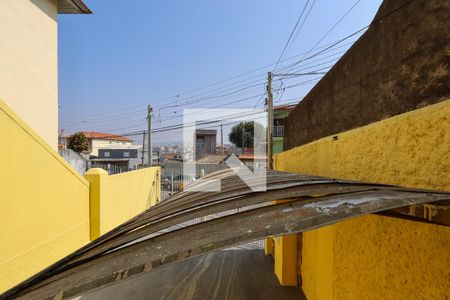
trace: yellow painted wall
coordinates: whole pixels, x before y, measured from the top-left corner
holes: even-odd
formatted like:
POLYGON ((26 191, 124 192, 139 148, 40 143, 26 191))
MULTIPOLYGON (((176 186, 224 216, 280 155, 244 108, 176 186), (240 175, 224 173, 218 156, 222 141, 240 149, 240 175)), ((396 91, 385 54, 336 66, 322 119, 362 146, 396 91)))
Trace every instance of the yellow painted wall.
POLYGON ((274 241, 273 237, 269 237, 265 239, 264 247, 265 255, 273 255, 274 245, 274 241))
POLYGON ((334 284, 333 275, 334 260, 332 243, 334 230, 333 226, 327 226, 316 230, 303 233, 302 244, 302 262, 301 266, 302 288, 308 299, 333 299, 333 288, 334 284))
POLYGON ((57 149, 58 117, 57 38, 57 9, 56 0, 0 0, 0 97, 31 127, 54 149, 57 149))
MULTIPOLYGON (((297 286, 298 275, 297 274, 297 267, 296 263, 297 259, 297 234, 290 234, 292 235, 287 235, 275 237, 271 237, 266 240, 265 247, 265 254, 272 254, 274 258, 274 271, 277 278, 280 284, 284 286, 297 286)), ((273 203, 284 203, 289 202, 289 200, 277 200, 273 203)))
POLYGON ((291 234, 292 235, 287 235, 273 238, 274 242, 274 270, 280 284, 284 286, 297 286, 297 263, 296 265, 297 257, 297 235, 291 234))
POLYGON ((82 177, 31 129, 10 109, 0 99, 0 213, 0 292, 18 283, 89 242, 89 183, 82 177))
MULTIPOLYGON (((303 289, 308 299, 405 299, 450 299, 450 228, 446 227, 379 216, 371 215, 350 220, 303 234, 302 271, 303 289)), ((303 146, 295 148, 277 155, 275 161, 276 169, 286 171, 415 187, 450 191, 450 99, 437 104, 400 115, 337 135, 337 141, 332 137, 327 137, 303 146)))
POLYGON ((93 225, 91 233, 91 239, 94 239, 100 235, 105 233, 159 202, 160 196, 160 167, 153 167, 109 176, 107 172, 101 169, 90 169, 85 176, 88 181, 91 182, 91 221, 93 225))
POLYGON ((93 191, 91 183, 81 176, 68 163, 13 112, 4 102, 0 100, 0 213, 0 293, 17 284, 81 247, 90 241, 91 227, 97 228, 97 234, 104 233, 140 213, 148 207, 157 203, 160 198, 160 167, 155 167, 109 176, 103 170, 104 179, 97 184, 98 195, 93 191))
POLYGON ((337 141, 330 136, 276 155, 276 169, 281 170, 295 170, 303 173, 366 181, 396 184, 405 186, 426 188, 450 191, 450 99, 437 104, 403 114, 353 130, 337 134, 337 141))
POLYGON ((450 299, 450 228, 441 226, 379 216, 372 215, 343 222, 333 226, 334 233, 332 241, 334 258, 333 273, 333 293, 334 299, 450 299))

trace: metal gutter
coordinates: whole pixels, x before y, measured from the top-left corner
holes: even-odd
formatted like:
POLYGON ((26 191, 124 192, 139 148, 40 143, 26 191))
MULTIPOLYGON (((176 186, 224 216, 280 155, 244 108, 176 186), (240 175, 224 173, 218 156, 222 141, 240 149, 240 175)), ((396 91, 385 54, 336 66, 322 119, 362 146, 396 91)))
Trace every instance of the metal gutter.
POLYGON ((85 3, 81 0, 59 0, 58 3, 58 14, 92 14, 92 12, 85 3))

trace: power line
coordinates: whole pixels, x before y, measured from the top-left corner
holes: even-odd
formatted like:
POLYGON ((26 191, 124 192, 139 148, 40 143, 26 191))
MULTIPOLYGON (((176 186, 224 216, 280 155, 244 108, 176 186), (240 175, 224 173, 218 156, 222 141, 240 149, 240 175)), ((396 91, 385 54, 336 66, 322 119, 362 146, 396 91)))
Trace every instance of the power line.
POLYGON ((290 34, 288 40, 287 40, 283 49, 277 61, 273 70, 275 70, 278 66, 278 65, 284 54, 291 40, 303 15, 310 0, 307 0, 297 20, 295 25, 290 34))
MULTIPOLYGON (((139 118, 143 118, 143 114, 146 110, 138 110, 134 111, 115 116, 96 118, 80 121, 82 122, 77 123, 63 124, 68 127, 80 124, 87 124, 85 123, 94 124, 115 122, 121 119, 139 118)), ((211 103, 217 102, 216 99, 233 95, 245 90, 263 85, 264 82, 258 80, 256 81, 252 81, 250 85, 245 86, 241 89, 235 90, 226 94, 215 94, 211 97, 206 97, 198 99, 193 100, 186 105, 191 105, 197 103, 207 101, 206 104, 211 103), (258 84, 252 84, 256 82, 258 84)), ((303 68, 299 68, 298 71, 303 71, 311 69, 328 63, 336 60, 336 58, 319 64, 311 65, 316 62, 321 61, 327 58, 339 55, 345 51, 339 51, 323 57, 319 58, 308 63, 302 64, 303 68)), ((172 115, 174 113, 167 113, 169 114, 157 116, 160 118, 168 115, 172 115)), ((279 82, 279 79, 275 80, 279 82)), ((181 107, 176 105, 175 107, 181 107)), ((227 104, 223 104, 222 106, 227 104)))
POLYGON ((312 10, 316 2, 316 0, 314 0, 307 13, 300 27, 291 43, 287 51, 289 51, 300 32, 304 25, 312 10))
MULTIPOLYGON (((175 130, 180 129, 187 126, 193 126, 193 124, 188 124, 181 123, 172 125, 156 128, 151 133, 156 133, 175 130)), ((218 119, 203 121, 195 124, 199 126, 210 124, 233 118, 246 117, 244 116, 263 113, 261 112, 252 112, 247 115, 247 114, 240 115, 240 114, 229 115, 228 118, 222 119, 216 120, 218 119)), ((106 138, 110 137, 123 136, 134 136, 141 135, 147 132, 146 130, 135 131, 122 133, 114 133, 109 136, 105 136, 106 138)), ((277 103, 281 102, 290 101, 296 99, 297 101, 289 103, 283 103, 286 104, 292 104, 299 103, 297 102, 303 98, 299 97, 293 97, 293 98, 277 101, 277 103)), ((141 125, 137 125, 129 126, 118 128, 114 130, 121 130, 144 125, 146 124, 144 123, 141 125)), ((293 86, 297 86, 302 84, 309 83, 315 80, 309 80, 292 85, 293 86)), ((239 120, 235 122, 240 122, 239 120)), ((287 87, 287 88, 291 87, 291 86, 287 87)), ((314 79, 317 80, 319 79, 314 79)), ((255 95, 258 96, 260 95, 255 95)), ((206 111, 208 110, 203 110, 206 111)), ((195 112, 198 113, 200 112, 195 112)))
MULTIPOLYGON (((288 86, 286 86, 286 90, 287 89, 294 87, 305 85, 318 82, 321 78, 320 76, 319 78, 315 78, 304 81, 298 82, 288 86)), ((261 93, 263 94, 254 95, 246 98, 240 99, 221 105, 211 108, 218 108, 222 107, 236 103, 255 98, 260 97, 266 93, 261 93)), ((141 123, 139 124, 133 125, 120 128, 112 129, 107 129, 104 131, 112 131, 112 132, 120 130, 132 128, 141 127, 145 125, 145 123, 141 123)), ((179 118, 183 116, 179 115, 172 118, 166 118, 166 120, 169 120, 179 118)), ((205 109, 201 111, 203 111, 207 112, 208 110, 209 109, 205 109)))
MULTIPOLYGON (((241 99, 239 99, 223 104, 217 106, 204 109, 205 112, 212 108, 218 108, 241 102, 258 97, 263 97, 267 94, 265 91, 264 93, 257 95, 256 95, 241 99)), ((308 80, 295 85, 293 86, 297 86, 310 83, 314 81, 317 81, 321 78, 316 78, 312 80, 308 80)), ((167 118, 164 120, 169 120, 182 117, 183 116, 179 115, 171 118, 167 118)), ((316 70, 319 71, 330 67, 331 66, 327 66, 327 67, 319 69, 316 70)))
MULTIPOLYGON (((303 62, 312 58, 320 55, 335 47, 337 45, 366 30, 371 24, 375 24, 386 18, 413 2, 415 0, 410 0, 402 5, 396 9, 379 18, 374 19, 372 23, 333 43, 329 44, 323 49, 307 57, 303 54, 303 58, 291 65, 282 68, 285 69, 289 69, 289 70, 303 62)), ((245 74, 249 74, 255 71, 251 71, 223 80, 213 84, 217 84, 223 82, 232 78, 241 77, 245 74)), ((347 11, 345 15, 338 20, 338 23, 356 6, 357 2, 347 11)), ((306 52, 306 54, 310 53, 315 47, 313 45, 313 48, 306 52)), ((96 114, 99 115, 103 115, 108 113, 96 114)), ((327 35, 333 28, 324 35, 327 35)), ((255 70, 260 70, 260 68, 255 70)), ((318 48, 325 47, 323 46, 318 48)), ((200 88, 195 90, 202 89, 200 88)), ((301 55, 297 55, 297 57, 301 55)), ((207 86, 211 86, 211 84, 207 86)), ((118 111, 120 110, 115 110, 118 111)))
MULTIPOLYGON (((261 114, 266 112, 262 111, 260 112, 253 112, 243 113, 231 114, 226 117, 219 119, 209 119, 203 120, 196 122, 192 122, 187 124, 181 123, 173 125, 156 128, 150 131, 152 133, 156 133, 169 131, 186 128, 197 126, 207 125, 216 123, 232 119, 241 118, 261 114)), ((147 132, 146 130, 139 130, 141 131, 136 131, 121 133, 117 133, 102 137, 103 138, 111 138, 119 136, 123 136, 124 137, 128 136, 141 135, 147 132)))
MULTIPOLYGON (((335 42, 321 50, 307 57, 304 57, 295 63, 290 66, 283 68, 283 70, 289 69, 297 65, 306 60, 308 60, 318 55, 340 43, 364 31, 372 25, 374 25, 393 14, 398 11, 402 9, 414 1, 415 0, 410 0, 399 7, 382 16, 379 18, 374 19, 371 23, 367 25, 339 40, 335 42)), ((313 49, 309 49, 311 50, 307 52, 309 52, 313 49)))
MULTIPOLYGON (((207 109, 202 110, 204 111, 208 111, 208 109, 224 107, 235 103, 241 102, 258 97, 264 94, 258 94, 260 95, 256 95, 249 97, 245 98, 236 100, 225 104, 214 107, 209 108, 207 109)), ((132 125, 124 127, 113 129, 106 129, 103 131, 110 131, 112 132, 120 130, 132 128, 141 127, 147 123, 139 123, 141 124, 132 125)), ((165 121, 171 120, 182 117, 184 116, 180 115, 179 116, 175 116, 171 118, 166 118, 165 121)))
MULTIPOLYGON (((276 64, 277 63, 271 63, 273 64, 266 65, 253 70, 242 73, 198 88, 183 92, 176 95, 163 98, 156 100, 156 104, 163 100, 174 98, 180 98, 181 95, 188 94, 200 90, 226 82, 262 70, 266 69, 276 64)), ((145 108, 148 104, 141 104, 143 105, 138 105, 126 107, 106 112, 104 112, 79 116, 71 116, 63 117, 67 120, 76 119, 88 119, 94 117, 103 116, 118 112, 122 116, 126 110, 135 109, 139 107, 145 108)), ((285 62, 302 56, 307 52, 303 52, 288 58, 282 60, 279 62, 285 62)), ((246 80, 251 79, 266 75, 266 73, 262 73, 251 77, 246 80)), ((243 83, 240 80, 239 82, 227 85, 225 86, 227 87, 243 83)), ((173 101, 170 101, 178 103, 184 100, 177 99, 173 101)), ((317 48, 323 48, 333 43, 331 43, 317 48)), ((214 92, 221 89, 224 87, 213 90, 214 92)), ((200 94, 200 95, 204 94, 211 93, 211 91, 200 94)), ((329 48, 323 53, 329 52, 330 48, 329 48)), ((193 95, 188 98, 194 97, 193 95)), ((146 111, 143 108, 142 111, 146 111)), ((350 42, 346 45, 351 44, 350 42)), ((341 47, 346 46, 342 45, 341 47)))
MULTIPOLYGON (((289 69, 290 70, 295 67, 298 68, 299 64, 314 57, 316 57, 324 53, 328 52, 328 50, 335 48, 335 46, 353 37, 367 29, 370 26, 376 24, 382 20, 388 17, 398 11, 402 9, 414 1, 415 0, 410 0, 399 7, 379 18, 373 19, 372 23, 348 35, 333 43, 329 44, 325 47, 326 46, 317 47, 323 49, 307 57, 304 56, 308 55, 323 39, 323 36, 320 41, 308 51, 303 56, 300 60, 282 69, 289 69)), ((285 89, 294 87, 314 82, 320 80, 320 78, 316 78, 308 81, 294 84, 285 87, 285 89)), ((346 13, 345 15, 338 20, 338 23, 355 7, 358 2, 356 2, 346 13)), ((264 97, 264 94, 260 94, 249 98, 260 97, 260 96, 264 97)), ((126 128, 138 127, 143 125, 127 126, 126 128)), ((324 35, 326 35, 333 30, 334 26, 324 35)), ((244 74, 248 74, 252 72, 248 72, 244 74)), ((240 99, 235 102, 237 102, 243 99, 240 99)), ((210 93, 211 91, 207 92, 210 93)))
MULTIPOLYGON (((207 113, 208 109, 219 108, 227 106, 233 104, 242 102, 259 97, 263 96, 267 93, 264 92, 264 93, 243 98, 232 101, 225 104, 223 104, 213 107, 202 110, 203 111, 207 113)), ((141 127, 145 126, 146 124, 147 123, 143 122, 138 124, 122 127, 120 128, 108 129, 104 129, 100 131, 106 131, 113 132, 121 130, 126 129, 141 127)), ((296 83, 286 87, 286 89, 288 89, 294 87, 305 85, 312 83, 318 82, 321 78, 314 78, 309 80, 298 82, 296 83)), ((183 117, 183 115, 179 115, 171 118, 166 118, 165 121, 171 120, 183 117)))
POLYGON ((302 59, 305 57, 313 50, 335 29, 356 6, 361 0, 357 0, 344 14, 322 37, 318 40, 302 58, 302 59))
POLYGON ((157 132, 163 132, 168 130, 172 130, 186 128, 197 126, 206 125, 222 122, 222 121, 227 120, 246 117, 261 114, 266 112, 264 111, 262 112, 255 112, 241 113, 229 115, 228 117, 220 119, 209 119, 201 121, 188 123, 188 124, 181 123, 176 125, 159 128, 152 130, 152 133, 157 132))

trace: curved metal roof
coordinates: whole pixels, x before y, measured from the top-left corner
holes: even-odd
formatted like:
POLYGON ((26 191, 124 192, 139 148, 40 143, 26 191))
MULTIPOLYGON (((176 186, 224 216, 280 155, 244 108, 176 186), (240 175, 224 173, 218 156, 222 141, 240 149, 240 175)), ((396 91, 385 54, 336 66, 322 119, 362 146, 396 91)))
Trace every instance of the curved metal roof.
MULTIPOLYGON (((130 276, 145 272, 149 272, 163 265, 218 249, 272 236, 302 232, 363 215, 415 204, 420 204, 450 199, 450 193, 412 189, 394 186, 271 171, 267 172, 267 190, 263 192, 254 192, 237 176, 233 170, 227 169, 215 173, 193 183, 190 187, 209 186, 208 179, 220 179, 222 184, 222 192, 200 192, 184 191, 146 211, 104 235, 2 295, 4 297, 19 297, 38 299, 46 299, 52 297, 71 297, 103 285, 110 284, 130 276), (216 216, 206 221, 205 216, 216 216), (286 200, 281 203, 273 200, 286 200)), ((253 175, 249 180, 256 180, 253 175)))

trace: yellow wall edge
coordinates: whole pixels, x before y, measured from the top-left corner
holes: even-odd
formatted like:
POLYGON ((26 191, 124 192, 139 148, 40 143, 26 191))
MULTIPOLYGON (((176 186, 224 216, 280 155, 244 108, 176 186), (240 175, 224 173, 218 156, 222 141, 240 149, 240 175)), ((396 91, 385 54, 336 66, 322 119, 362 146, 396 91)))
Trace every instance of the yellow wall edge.
POLYGON ((1 239, 0 252, 0 291, 4 291, 27 278, 89 242, 89 183, 79 175, 2 101, 0 101, 0 147, 2 151, 0 158, 0 210, 2 214, 0 221, 0 235, 1 239))
POLYGON ((101 233, 100 227, 101 221, 101 209, 102 183, 108 175, 108 172, 102 169, 98 168, 94 168, 87 171, 85 175, 86 180, 89 182, 90 186, 89 192, 90 214, 90 239, 93 240, 99 237, 101 233))
MULTIPOLYGON (((329 226, 303 233, 302 244, 302 259, 301 272, 304 292, 308 299, 405 299, 450 299, 450 287, 448 283, 450 276, 450 228, 436 225, 391 218, 374 215, 369 215, 345 221, 329 226)), ((278 170, 331 177, 392 184, 420 188, 450 191, 450 99, 442 102, 399 115, 359 128, 330 136, 276 155, 274 167, 278 170)))
POLYGON ((0 221, 0 293, 14 286, 88 243, 92 239, 108 231, 138 214, 160 200, 160 167, 148 168, 111 176, 105 175, 92 184, 81 176, 0 99, 0 147, 2 151, 0 158, 0 210, 2 214, 0 221))
POLYGON ((105 170, 96 168, 91 169, 85 174, 85 178, 90 182, 90 211, 91 229, 90 238, 94 239, 107 232, 152 206, 156 205, 160 199, 160 167, 151 167, 113 175, 109 175, 105 170))
POLYGON ((297 257, 297 235, 295 234, 276 237, 274 237, 274 267, 275 273, 281 285, 286 286, 297 286, 297 263, 296 265, 297 257))
POLYGON ((28 134, 30 138, 34 139, 49 155, 51 155, 71 173, 79 180, 85 185, 88 186, 89 183, 66 161, 52 148, 29 126, 1 99, 0 100, 0 108, 4 113, 10 117, 12 121, 16 123, 19 126, 28 134))

